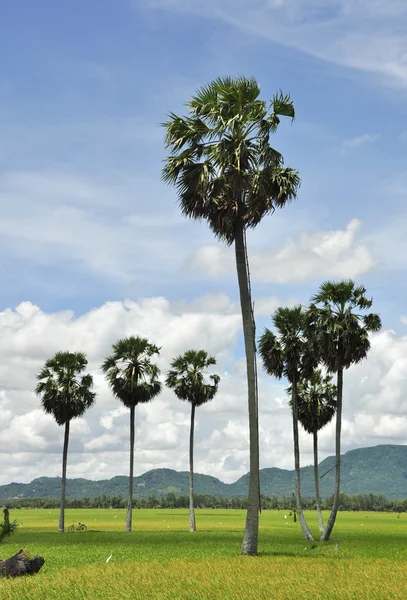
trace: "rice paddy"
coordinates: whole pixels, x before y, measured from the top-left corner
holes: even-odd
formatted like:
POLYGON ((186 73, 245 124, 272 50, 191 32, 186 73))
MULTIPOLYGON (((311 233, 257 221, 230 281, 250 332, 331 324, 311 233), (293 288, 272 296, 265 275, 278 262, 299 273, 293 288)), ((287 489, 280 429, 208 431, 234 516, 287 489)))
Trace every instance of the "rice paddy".
MULTIPOLYGON (((340 513, 330 543, 305 542, 298 524, 285 511, 266 511, 261 514, 258 557, 240 557, 239 553, 244 529, 245 512, 236 510, 197 510, 197 532, 188 532, 188 510, 134 510, 133 533, 124 533, 125 511, 112 509, 72 509, 66 511, 65 529, 72 523, 85 522, 88 528, 86 533, 57 533, 59 510, 37 509, 12 511, 11 518, 16 518, 20 525, 18 532, 0 547, 0 558, 7 558, 22 548, 45 557, 46 563, 36 576, 0 580, 0 600, 97 599, 112 600, 141 599, 179 600, 286 599, 395 599, 404 600, 407 596, 407 514, 340 513)), ((316 514, 306 513, 307 519, 317 536, 316 514)))

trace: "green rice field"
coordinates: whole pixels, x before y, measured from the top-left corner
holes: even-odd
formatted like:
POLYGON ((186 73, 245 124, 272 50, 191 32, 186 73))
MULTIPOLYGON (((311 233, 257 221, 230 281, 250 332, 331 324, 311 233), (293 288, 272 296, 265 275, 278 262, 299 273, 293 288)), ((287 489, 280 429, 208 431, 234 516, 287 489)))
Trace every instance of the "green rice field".
MULTIPOLYGON (((74 522, 85 522, 89 532, 57 534, 59 510, 42 509, 11 510, 11 519, 16 518, 20 525, 18 532, 0 547, 0 559, 10 557, 22 548, 45 557, 45 565, 37 575, 12 579, 0 579, 0 600, 101 599, 105 600, 148 599, 173 600, 219 600, 346 599, 407 599, 407 514, 339 513, 331 543, 305 542, 298 524, 285 511, 266 511, 261 514, 258 557, 239 557, 246 511, 232 510, 196 510, 198 531, 188 532, 188 510, 135 510, 133 514, 133 533, 124 533, 125 510, 112 509, 66 509, 66 529, 74 522)), ((316 514, 307 512, 306 518, 317 535, 316 514)))

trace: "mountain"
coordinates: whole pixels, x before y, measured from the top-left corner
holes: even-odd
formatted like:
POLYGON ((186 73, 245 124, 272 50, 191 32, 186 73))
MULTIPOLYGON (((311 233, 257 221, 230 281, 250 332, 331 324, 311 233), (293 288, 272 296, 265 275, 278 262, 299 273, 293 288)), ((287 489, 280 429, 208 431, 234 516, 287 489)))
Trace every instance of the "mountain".
MULTIPOLYGON (((365 493, 381 494, 390 499, 403 499, 407 497, 407 446, 395 445, 382 445, 374 447, 352 450, 343 455, 341 461, 341 491, 349 495, 365 493)), ((159 498, 171 492, 178 496, 189 492, 189 472, 179 472, 169 469, 156 469, 134 478, 134 497, 146 498, 152 494, 159 498)), ((67 479, 67 499, 102 496, 126 496, 128 488, 128 476, 118 476, 108 480, 93 481, 85 479, 67 479)), ((59 498, 61 482, 60 478, 40 477, 27 484, 14 482, 0 487, 0 500, 15 498, 59 498)), ((236 483, 226 484, 214 477, 195 473, 194 484, 196 494, 207 494, 219 497, 247 497, 249 474, 243 475, 236 483)), ((260 470, 261 492, 267 496, 291 496, 295 486, 295 472, 271 467, 260 470)), ((303 498, 310 498, 314 495, 313 466, 309 466, 301 468, 301 488, 303 498)), ((321 497, 332 495, 334 488, 335 468, 320 479, 321 497)), ((320 463, 320 477, 335 465, 335 457, 328 457, 320 463)))

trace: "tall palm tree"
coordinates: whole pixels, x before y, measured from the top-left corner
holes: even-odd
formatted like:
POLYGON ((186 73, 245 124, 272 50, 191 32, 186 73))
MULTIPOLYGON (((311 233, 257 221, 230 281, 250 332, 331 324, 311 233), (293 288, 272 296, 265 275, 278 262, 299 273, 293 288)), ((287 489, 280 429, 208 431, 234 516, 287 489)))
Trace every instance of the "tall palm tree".
POLYGON ((255 79, 242 77, 232 78, 226 77, 217 79, 199 89, 196 94, 187 104, 188 116, 182 117, 169 113, 170 120, 164 124, 166 131, 166 146, 171 152, 163 172, 163 181, 176 186, 179 202, 184 216, 199 220, 206 220, 216 237, 230 245, 234 244, 243 326, 247 372, 250 450, 250 473, 246 524, 241 553, 251 555, 257 554, 260 499, 258 409, 255 331, 246 243, 246 229, 255 227, 264 216, 285 205, 296 196, 300 180, 298 173, 283 164, 283 156, 269 145, 270 135, 276 132, 281 116, 294 117, 294 107, 289 95, 278 94, 268 103, 259 99, 260 89, 255 79))
MULTIPOLYGON (((318 448, 318 432, 330 422, 334 416, 336 411, 336 395, 337 391, 336 387, 332 382, 333 377, 328 375, 323 376, 321 369, 315 369, 309 378, 301 380, 298 384, 297 389, 297 398, 298 418, 304 429, 313 436, 314 472, 316 503, 319 528, 322 533, 324 529, 320 500, 319 483, 318 448)), ((291 394, 291 386, 287 391, 291 394)), ((292 406, 292 399, 289 404, 292 406)))
POLYGON ((37 377, 36 393, 41 399, 42 407, 46 413, 52 414, 58 425, 65 425, 62 466, 61 499, 59 525, 59 532, 64 534, 64 520, 66 485, 66 476, 70 423, 72 419, 82 416, 85 412, 94 402, 96 394, 92 391, 93 379, 90 374, 83 374, 88 363, 86 355, 80 352, 57 352, 54 356, 46 361, 43 368, 37 377))
POLYGON ((310 356, 308 354, 308 342, 304 334, 304 313, 301 304, 292 308, 284 307, 279 307, 271 318, 277 334, 266 328, 259 342, 259 351, 265 371, 270 375, 279 379, 286 377, 291 384, 291 400, 293 424, 294 456, 296 479, 296 505, 302 531, 306 540, 314 540, 306 521, 302 509, 300 489, 300 459, 298 425, 298 394, 297 387, 300 380, 309 369, 310 356))
POLYGON ((335 522, 339 504, 340 484, 341 436, 343 389, 343 374, 344 370, 366 358, 370 346, 369 333, 378 331, 381 327, 381 321, 379 316, 373 313, 361 314, 361 311, 365 311, 371 308, 373 301, 366 296, 366 289, 363 285, 357 286, 352 280, 344 280, 340 282, 324 282, 317 293, 311 298, 311 304, 307 313, 307 331, 315 349, 320 353, 320 360, 330 372, 337 374, 337 397, 335 446, 336 468, 334 497, 332 509, 325 529, 321 537, 321 541, 328 541, 332 532, 335 522))
POLYGON ((190 469, 189 478, 189 524, 191 532, 196 530, 196 525, 193 494, 193 460, 195 408, 213 399, 217 392, 220 378, 217 374, 208 375, 206 379, 204 371, 211 366, 216 364, 216 359, 203 350, 190 350, 174 359, 171 364, 171 369, 168 374, 166 380, 166 385, 173 390, 178 398, 190 402, 191 406, 190 438, 189 453, 189 465, 190 469))
POLYGON ((135 409, 138 404, 149 402, 161 392, 162 385, 158 378, 160 372, 158 366, 151 360, 155 355, 159 355, 159 348, 145 338, 131 336, 120 340, 113 346, 113 353, 105 359, 101 367, 113 395, 121 401, 130 411, 130 456, 129 489, 125 531, 131 533, 132 523, 133 482, 134 464, 135 418, 135 409))

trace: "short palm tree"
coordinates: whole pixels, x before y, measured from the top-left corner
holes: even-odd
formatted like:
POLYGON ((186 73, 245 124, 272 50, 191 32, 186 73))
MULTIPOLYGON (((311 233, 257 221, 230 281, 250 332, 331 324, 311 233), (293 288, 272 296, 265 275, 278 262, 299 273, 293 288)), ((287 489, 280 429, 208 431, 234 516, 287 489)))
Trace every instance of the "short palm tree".
POLYGON ((96 394, 92 391, 93 379, 90 374, 83 374, 88 363, 85 354, 80 352, 57 352, 54 356, 46 361, 43 368, 37 377, 36 393, 41 399, 42 407, 46 413, 52 414, 58 425, 65 425, 62 467, 61 496, 59 527, 59 532, 64 533, 64 516, 65 506, 67 461, 70 423, 72 419, 82 416, 85 412, 94 402, 96 394))
POLYGON ((305 372, 309 369, 308 342, 304 334, 304 312, 300 304, 292 308, 284 307, 278 308, 272 318, 273 324, 278 333, 276 334, 266 328, 259 342, 259 351, 265 371, 270 375, 279 379, 286 377, 291 384, 291 400, 293 423, 294 456, 296 479, 296 504, 301 528, 306 540, 314 540, 306 521, 302 509, 300 489, 300 453, 299 448, 297 387, 305 372))
POLYGON ((281 116, 294 117, 294 107, 289 95, 278 94, 268 103, 259 99, 260 89, 255 79, 242 77, 217 79, 198 90, 196 94, 187 104, 188 116, 180 117, 172 113, 168 122, 164 123, 166 130, 166 146, 171 152, 163 172, 163 181, 176 186, 179 202, 184 216, 199 220, 206 220, 216 236, 230 245, 234 244, 244 335, 248 389, 249 434, 250 440, 250 473, 246 525, 241 553, 250 555, 257 554, 260 499, 258 406, 255 331, 246 243, 246 230, 254 227, 267 215, 284 206, 296 196, 300 180, 298 173, 283 164, 283 156, 270 146, 270 136, 277 131, 281 116))
POLYGON ((340 484, 341 437, 343 384, 343 371, 366 358, 370 345, 369 333, 380 331, 381 321, 379 315, 372 313, 360 314, 372 307, 372 300, 366 296, 366 289, 363 285, 357 286, 352 280, 344 280, 340 282, 324 282, 317 293, 312 297, 312 301, 307 314, 307 332, 316 352, 319 352, 319 358, 329 371, 337 374, 336 440, 335 441, 336 469, 334 497, 332 509, 325 529, 321 537, 321 541, 328 541, 332 532, 335 522, 339 504, 340 484))
POLYGON ((105 359, 101 367, 113 395, 121 401, 130 411, 130 454, 129 493, 126 520, 126 532, 131 532, 132 524, 133 484, 134 462, 135 416, 136 405, 149 402, 161 392, 162 385, 158 378, 160 372, 158 366, 152 361, 153 357, 159 354, 159 348, 144 338, 131 336, 120 340, 113 346, 113 353, 105 359))
MULTIPOLYGON (((298 418, 304 429, 313 436, 314 472, 316 503, 319 528, 322 533, 324 529, 320 500, 319 483, 318 450, 318 432, 330 422, 334 416, 336 411, 336 395, 337 391, 336 387, 332 382, 332 376, 327 375, 323 375, 321 369, 315 369, 309 378, 301 380, 298 384, 297 391, 297 396, 298 418)), ((291 394, 291 387, 287 390, 291 394)), ((289 404, 292 406, 292 399, 289 404)))
POLYGON ((215 358, 209 355, 203 350, 190 350, 174 359, 171 364, 171 369, 168 373, 166 380, 166 385, 173 390, 178 398, 190 402, 191 406, 190 438, 189 451, 189 466, 190 470, 189 475, 189 524, 191 532, 196 530, 196 525, 193 494, 193 460, 194 438, 195 409, 213 399, 217 392, 220 379, 219 375, 213 374, 205 376, 205 370, 209 367, 216 364, 215 358))

